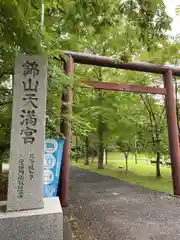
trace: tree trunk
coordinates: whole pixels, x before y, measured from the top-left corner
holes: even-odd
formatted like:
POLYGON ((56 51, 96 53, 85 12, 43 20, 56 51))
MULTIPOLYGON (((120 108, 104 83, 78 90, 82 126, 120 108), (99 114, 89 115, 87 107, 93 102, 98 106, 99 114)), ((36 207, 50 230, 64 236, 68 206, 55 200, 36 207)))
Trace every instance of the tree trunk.
POLYGON ((78 153, 77 151, 79 150, 77 150, 78 148, 78 139, 76 135, 76 149, 75 147, 76 151, 75 158, 76 164, 78 161, 78 156, 79 158, 78 153))
POLYGON ((98 141, 99 139, 98 143, 99 141, 98 146, 98 169, 102 169, 104 168, 103 163, 104 152, 103 139, 103 128, 102 117, 100 114, 99 118, 98 133, 98 141))
POLYGON ((88 136, 86 136, 85 139, 85 158, 84 165, 89 165, 89 155, 88 157, 89 149, 89 143, 88 136))
POLYGON ((128 171, 128 153, 126 152, 124 152, 125 159, 126 165, 126 169, 125 170, 127 174, 128 171))
POLYGON ((108 149, 106 147, 105 152, 105 163, 107 167, 108 164, 108 149))
POLYGON ((156 127, 156 142, 155 140, 156 146, 156 150, 157 148, 156 153, 156 177, 159 178, 161 177, 160 166, 161 153, 160 150, 160 143, 161 141, 158 133, 158 129, 156 127))
POLYGON ((156 154, 156 177, 159 178, 161 177, 160 166, 160 160, 161 156, 159 150, 156 154))
POLYGON ((0 163, 0 175, 2 173, 3 167, 3 163, 1 161, 0 163))
POLYGON ((100 144, 99 142, 99 146, 98 161, 98 169, 103 169, 104 168, 103 163, 103 158, 104 152, 103 145, 102 141, 100 144))
POLYGON ((134 143, 135 151, 134 155, 135 157, 135 164, 137 164, 137 142, 136 137, 134 143))
POLYGON ((92 161, 91 161, 93 165, 94 161, 94 157, 95 159, 94 153, 95 155, 94 150, 93 148, 92 151, 92 161))
POLYGON ((136 151, 134 155, 135 157, 135 164, 139 163, 137 161, 137 155, 136 151))

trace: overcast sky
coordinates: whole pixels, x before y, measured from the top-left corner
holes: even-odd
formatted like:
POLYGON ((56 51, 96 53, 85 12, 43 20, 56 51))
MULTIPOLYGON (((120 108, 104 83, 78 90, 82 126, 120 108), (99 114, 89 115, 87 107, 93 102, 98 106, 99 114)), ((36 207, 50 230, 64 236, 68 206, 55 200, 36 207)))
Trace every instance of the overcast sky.
POLYGON ((180 0, 164 0, 164 1, 166 5, 168 14, 173 18, 172 28, 172 32, 171 34, 173 35, 180 34, 180 16, 178 17, 176 16, 176 12, 175 10, 177 5, 180 4, 180 0))

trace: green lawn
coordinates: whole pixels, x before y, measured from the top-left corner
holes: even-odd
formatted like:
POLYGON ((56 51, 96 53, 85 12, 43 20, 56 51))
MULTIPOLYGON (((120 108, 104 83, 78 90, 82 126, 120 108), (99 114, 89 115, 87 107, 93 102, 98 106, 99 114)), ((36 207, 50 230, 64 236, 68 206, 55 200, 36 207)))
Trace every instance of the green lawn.
POLYGON ((94 161, 93 165, 91 162, 91 157, 90 160, 90 165, 88 166, 84 166, 83 160, 79 160, 78 164, 73 161, 72 160, 71 164, 84 169, 91 171, 96 172, 100 174, 113 177, 130 183, 140 185, 144 187, 162 192, 167 192, 172 193, 172 185, 171 172, 171 168, 165 167, 161 167, 161 171, 162 177, 161 179, 157 179, 155 176, 156 171, 156 167, 151 165, 148 165, 144 160, 144 159, 148 159, 148 157, 143 155, 139 156, 138 157, 138 164, 135 164, 134 158, 133 156, 129 156, 128 164, 129 168, 129 169, 128 173, 125 173, 125 162, 123 158, 123 156, 118 153, 109 153, 108 156, 108 166, 101 170, 97 169, 97 161, 94 161), (119 168, 121 165, 122 169, 119 168))

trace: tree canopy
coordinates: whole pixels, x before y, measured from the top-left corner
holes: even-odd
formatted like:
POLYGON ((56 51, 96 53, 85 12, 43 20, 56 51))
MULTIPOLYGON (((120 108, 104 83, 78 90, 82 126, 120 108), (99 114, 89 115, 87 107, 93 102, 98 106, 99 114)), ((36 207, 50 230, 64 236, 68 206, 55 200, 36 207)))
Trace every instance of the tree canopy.
MULTIPOLYGON (((146 61, 156 63, 179 65, 179 38, 170 39, 166 32, 171 28, 171 19, 166 12, 166 8, 162 0, 89 0, 81 0, 57 1, 45 0, 44 25, 41 25, 41 1, 24 0, 0 1, 0 90, 1 94, 0 105, 0 156, 9 148, 12 99, 12 89, 14 58, 19 52, 28 54, 39 53, 47 54, 49 60, 48 73, 48 89, 46 134, 53 137, 59 135, 61 96, 63 86, 73 86, 74 97, 73 112, 71 119, 73 136, 72 141, 72 152, 82 158, 84 151, 99 152, 99 167, 103 167, 103 150, 112 148, 124 152, 136 152, 134 141, 138 143, 138 151, 149 154, 154 153, 159 159, 163 155, 168 155, 167 131, 162 98, 146 95, 140 95, 100 91, 76 85, 76 80, 85 79, 98 81, 138 83, 138 84, 160 86, 162 82, 158 75, 87 66, 76 66, 74 79, 64 75, 60 57, 64 57, 63 50, 71 50, 110 56, 124 62, 139 61, 146 61)), ((175 79, 178 87, 178 79, 175 79)), ((179 115, 179 103, 177 111, 179 115)))

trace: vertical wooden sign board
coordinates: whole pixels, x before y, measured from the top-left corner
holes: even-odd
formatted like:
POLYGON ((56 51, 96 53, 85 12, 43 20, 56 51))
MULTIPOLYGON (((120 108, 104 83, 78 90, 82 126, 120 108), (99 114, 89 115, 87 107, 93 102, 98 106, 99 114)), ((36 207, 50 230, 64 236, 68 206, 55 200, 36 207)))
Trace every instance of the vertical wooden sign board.
POLYGON ((46 108, 47 73, 47 61, 46 57, 37 55, 32 56, 21 55, 16 58, 15 67, 15 73, 13 87, 13 107, 12 120, 11 139, 10 160, 9 175, 8 190, 7 211, 14 211, 43 208, 43 195, 44 149, 45 130, 46 108))

